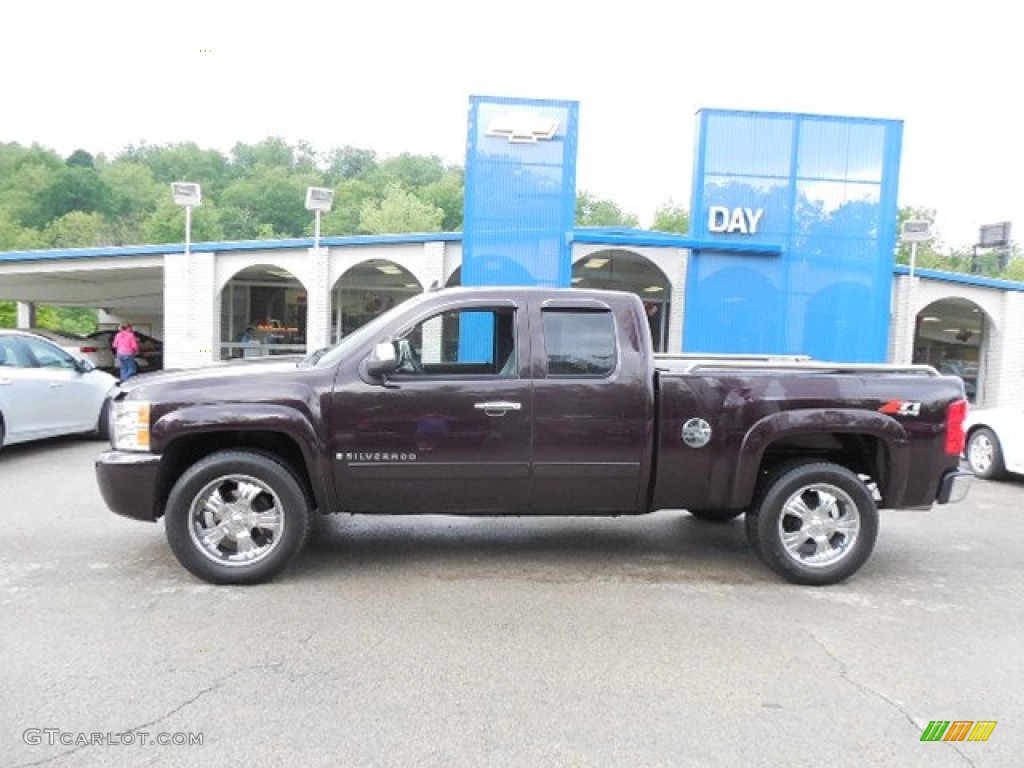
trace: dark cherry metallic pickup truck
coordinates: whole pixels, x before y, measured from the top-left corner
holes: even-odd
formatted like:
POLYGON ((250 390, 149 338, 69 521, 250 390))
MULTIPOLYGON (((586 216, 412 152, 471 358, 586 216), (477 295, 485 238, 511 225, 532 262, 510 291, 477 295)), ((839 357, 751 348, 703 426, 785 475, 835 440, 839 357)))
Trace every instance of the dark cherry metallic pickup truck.
POLYGON ((654 356, 642 302, 635 295, 617 292, 505 288, 464 288, 427 293, 406 301, 331 347, 300 360, 240 361, 197 370, 147 374, 123 384, 111 411, 112 450, 98 457, 96 471, 104 500, 118 514, 151 522, 164 515, 169 544, 182 565, 201 578, 214 583, 252 583, 275 577, 300 552, 318 515, 322 513, 516 515, 635 515, 662 509, 684 509, 703 521, 726 521, 744 513, 751 546, 771 568, 797 584, 831 584, 851 576, 870 556, 878 531, 878 507, 919 508, 963 499, 971 476, 958 470, 966 406, 962 381, 925 367, 822 363, 796 357, 654 356))

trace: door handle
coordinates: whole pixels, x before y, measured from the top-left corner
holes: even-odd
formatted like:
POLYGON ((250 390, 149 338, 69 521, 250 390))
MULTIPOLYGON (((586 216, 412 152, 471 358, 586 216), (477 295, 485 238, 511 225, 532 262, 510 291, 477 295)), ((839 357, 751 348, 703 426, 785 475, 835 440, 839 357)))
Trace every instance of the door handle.
POLYGON ((521 410, 522 406, 520 402, 498 401, 476 403, 474 406, 475 409, 484 411, 490 416, 502 416, 509 410, 517 411, 521 410))
POLYGON ((5 386, 13 384, 13 380, 9 378, 0 378, 0 386, 5 386))

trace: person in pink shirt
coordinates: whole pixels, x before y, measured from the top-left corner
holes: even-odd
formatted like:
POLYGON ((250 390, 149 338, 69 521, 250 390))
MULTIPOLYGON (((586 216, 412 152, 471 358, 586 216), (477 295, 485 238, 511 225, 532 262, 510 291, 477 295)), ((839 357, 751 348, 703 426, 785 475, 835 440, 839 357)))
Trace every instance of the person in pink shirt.
POLYGON ((120 369, 120 380, 124 381, 137 373, 137 365, 134 357, 139 353, 138 340, 130 323, 122 323, 112 342, 112 347, 117 359, 120 369))

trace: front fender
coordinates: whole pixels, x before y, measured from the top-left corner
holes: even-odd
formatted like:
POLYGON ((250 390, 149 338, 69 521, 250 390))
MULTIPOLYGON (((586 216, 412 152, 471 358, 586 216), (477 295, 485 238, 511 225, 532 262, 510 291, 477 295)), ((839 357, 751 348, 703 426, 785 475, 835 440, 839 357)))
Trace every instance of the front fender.
POLYGON ((292 437, 308 457, 308 448, 322 448, 322 439, 317 434, 308 416, 293 407, 269 403, 223 403, 219 404, 199 404, 177 408, 159 416, 151 427, 151 449, 161 453, 170 442, 184 436, 207 432, 240 431, 270 431, 283 433, 292 437))
POLYGON ((772 414, 757 421, 748 431, 742 440, 731 492, 731 508, 747 508, 752 501, 764 455, 771 446, 785 439, 805 434, 822 435, 846 434, 867 436, 879 439, 885 445, 889 471, 883 497, 901 498, 907 483, 910 461, 909 439, 903 426, 890 416, 872 411, 836 408, 832 409, 799 409, 772 414))
POLYGON ((234 433, 256 432, 279 434, 291 439, 301 452, 314 496, 320 509, 329 509, 333 506, 327 474, 330 466, 325 461, 328 452, 324 438, 317 430, 310 416, 295 407, 271 403, 215 403, 184 406, 159 415, 151 427, 151 450, 158 453, 166 451, 176 441, 208 435, 212 436, 234 433))

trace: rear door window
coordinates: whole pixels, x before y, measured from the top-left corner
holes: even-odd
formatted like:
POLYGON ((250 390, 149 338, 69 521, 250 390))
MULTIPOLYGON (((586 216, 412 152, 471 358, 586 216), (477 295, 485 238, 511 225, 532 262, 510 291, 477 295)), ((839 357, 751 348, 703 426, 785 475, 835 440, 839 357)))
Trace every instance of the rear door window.
POLYGON ((543 312, 544 339, 548 376, 605 377, 615 370, 617 362, 616 341, 613 318, 608 310, 547 310, 543 312))

